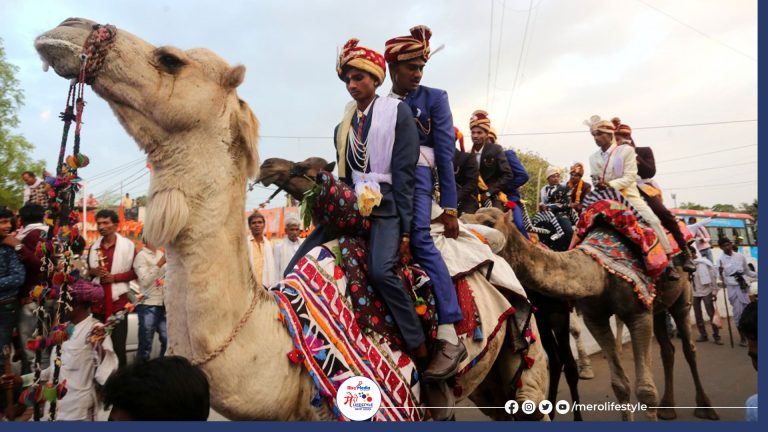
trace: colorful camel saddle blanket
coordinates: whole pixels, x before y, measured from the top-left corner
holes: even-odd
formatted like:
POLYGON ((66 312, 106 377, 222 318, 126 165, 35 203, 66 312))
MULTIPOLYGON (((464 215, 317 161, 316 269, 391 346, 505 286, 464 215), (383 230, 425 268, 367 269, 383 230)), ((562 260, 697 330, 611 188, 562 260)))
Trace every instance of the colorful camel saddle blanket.
MULTIPOLYGON (((337 248, 333 241, 323 246, 315 248, 298 262, 293 272, 270 289, 280 309, 280 318, 290 333, 295 349, 287 354, 290 361, 306 368, 317 389, 317 393, 312 402, 316 407, 326 403, 339 420, 346 420, 335 405, 335 396, 342 381, 354 376, 365 376, 378 383, 382 395, 381 408, 372 419, 376 421, 415 421, 424 418, 424 412, 420 407, 420 389, 418 372, 410 358, 391 344, 381 335, 370 331, 366 332, 358 323, 348 293, 348 282, 332 251, 337 248)), ((481 341, 467 336, 464 341, 469 354, 467 359, 460 364, 453 393, 461 396, 463 390, 475 387, 481 378, 474 371, 475 365, 482 359, 495 360, 503 346, 500 339, 506 338, 515 353, 524 353, 533 341, 529 321, 530 307, 517 311, 500 291, 476 272, 467 276, 466 281, 473 289, 472 293, 481 319, 478 325, 484 337, 481 341)))
MULTIPOLYGON (((576 240, 577 244, 585 242, 590 231, 601 225, 607 226, 615 230, 633 246, 629 251, 639 255, 642 259, 640 268, 640 272, 652 280, 656 280, 664 271, 668 263, 668 259, 653 230, 647 224, 643 223, 636 211, 621 193, 611 188, 603 190, 593 190, 584 200, 585 209, 576 226, 576 240)), ((605 244, 614 237, 601 235, 600 244, 605 244)), ((624 249, 616 243, 618 250, 624 249)))

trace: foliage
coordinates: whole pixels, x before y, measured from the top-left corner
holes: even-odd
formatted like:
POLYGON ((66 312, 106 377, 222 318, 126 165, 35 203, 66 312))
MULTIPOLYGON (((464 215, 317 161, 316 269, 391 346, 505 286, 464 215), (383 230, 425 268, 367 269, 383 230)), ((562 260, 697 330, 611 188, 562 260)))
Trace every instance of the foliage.
POLYGON ((23 204, 23 192, 24 184, 20 175, 25 171, 32 171, 41 176, 46 162, 33 160, 28 156, 35 147, 22 136, 13 133, 13 129, 19 126, 18 111, 23 104, 23 93, 15 76, 19 68, 7 62, 5 58, 5 49, 0 38, 0 205, 13 209, 17 209, 23 204))
POLYGON ((731 204, 715 204, 711 209, 712 211, 717 212, 734 212, 732 213, 739 212, 739 210, 735 205, 731 204))
POLYGON ((683 202, 679 207, 680 209, 697 210, 709 210, 709 208, 700 204, 691 202, 683 202))

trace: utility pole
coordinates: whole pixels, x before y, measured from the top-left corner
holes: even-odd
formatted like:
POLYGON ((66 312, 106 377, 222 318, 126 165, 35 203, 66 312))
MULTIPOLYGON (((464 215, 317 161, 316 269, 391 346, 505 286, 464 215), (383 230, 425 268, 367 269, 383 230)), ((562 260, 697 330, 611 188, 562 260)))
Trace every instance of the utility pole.
POLYGON ((676 193, 672 193, 671 196, 673 200, 675 209, 676 208, 678 208, 677 201, 677 195, 676 193))

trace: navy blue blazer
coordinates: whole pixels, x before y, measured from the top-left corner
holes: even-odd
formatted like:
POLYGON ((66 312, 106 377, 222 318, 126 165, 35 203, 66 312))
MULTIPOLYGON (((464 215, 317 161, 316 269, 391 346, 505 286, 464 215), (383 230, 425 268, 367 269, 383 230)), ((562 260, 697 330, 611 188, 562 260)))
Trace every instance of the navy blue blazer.
MULTIPOLYGON (((405 103, 399 103, 398 108, 391 164, 392 184, 380 184, 382 196, 381 204, 373 209, 371 216, 376 217, 399 217, 400 229, 400 234, 410 233, 413 216, 413 199, 415 183, 415 171, 419 156, 419 143, 416 125, 412 118, 411 110, 405 103)), ((355 165, 351 156, 351 149, 347 146, 345 177, 339 178, 352 187, 352 168, 361 172, 361 167, 355 165)), ((373 116, 373 107, 372 105, 362 130, 362 141, 365 141, 368 134, 373 116)), ((352 117, 352 130, 357 130, 358 124, 357 116, 352 117)), ((334 148, 336 141, 336 137, 339 132, 340 123, 334 130, 334 148)), ((337 148, 337 163, 339 157, 337 148)), ((370 173, 370 168, 365 171, 370 173)))
POLYGON ((519 189, 521 187, 529 180, 529 176, 524 166, 517 156, 515 151, 511 149, 508 149, 504 151, 508 163, 513 174, 513 178, 505 187, 504 191, 507 195, 509 200, 519 203, 521 196, 519 189))
POLYGON ((418 126, 419 145, 434 148, 435 158, 435 165, 439 179, 440 191, 440 205, 444 208, 457 209, 457 196, 453 165, 455 142, 455 131, 447 94, 444 90, 419 85, 416 90, 407 94, 403 100, 410 108, 418 126))

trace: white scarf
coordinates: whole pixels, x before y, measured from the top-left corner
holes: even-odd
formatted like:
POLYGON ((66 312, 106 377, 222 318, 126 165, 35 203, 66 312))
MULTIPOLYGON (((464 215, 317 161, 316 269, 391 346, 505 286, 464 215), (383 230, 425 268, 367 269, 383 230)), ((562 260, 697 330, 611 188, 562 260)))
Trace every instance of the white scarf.
MULTIPOLYGON (((131 270, 133 266, 135 246, 133 242, 116 233, 116 243, 111 268, 107 270, 112 274, 115 274, 127 272, 131 270)), ((91 246, 88 258, 89 268, 99 268, 98 252, 104 237, 99 237, 91 246)), ((127 293, 129 289, 129 282, 114 282, 112 285, 112 301, 116 301, 121 295, 127 293)), ((96 277, 92 281, 100 284, 100 278, 96 277)))
POLYGON ((48 226, 43 223, 35 223, 25 226, 16 236, 17 241, 23 241, 25 237, 35 230, 40 230, 47 234, 48 230, 48 226))
MULTIPOLYGON (((355 187, 356 194, 360 196, 364 186, 368 186, 372 191, 380 192, 379 183, 392 183, 391 166, 392 153, 394 145, 398 106, 401 102, 396 99, 387 97, 383 98, 379 97, 374 100, 373 115, 367 137, 367 149, 370 167, 370 174, 352 170, 352 177, 355 187)), ((351 127, 348 135, 352 137, 356 132, 351 127)))

